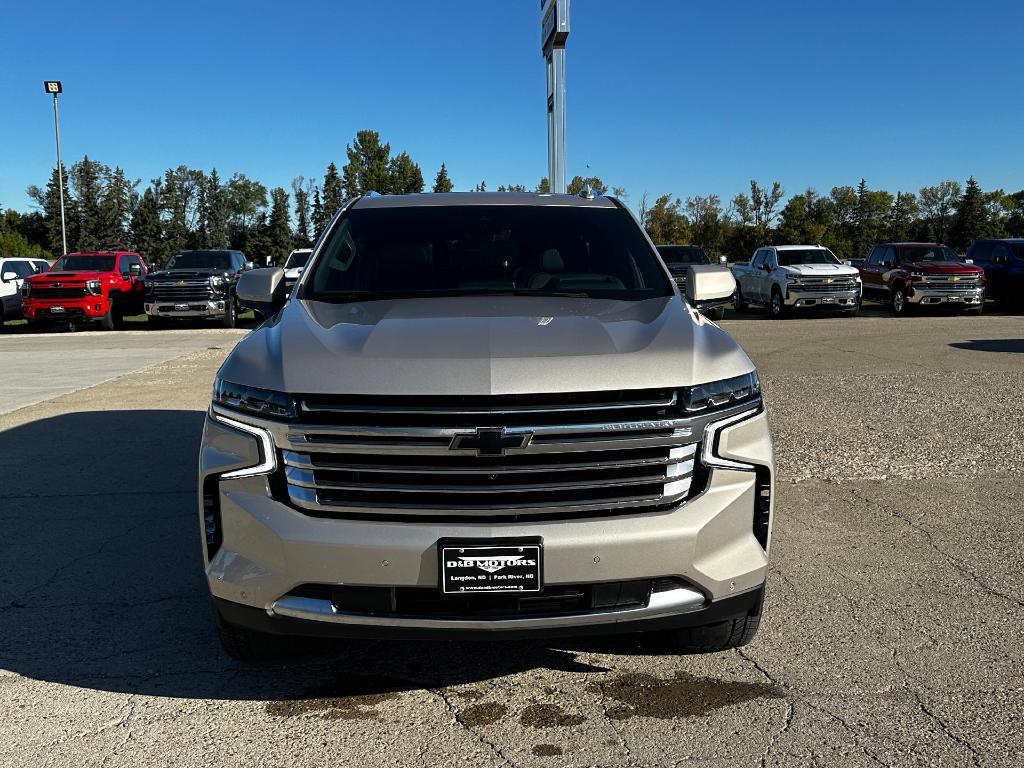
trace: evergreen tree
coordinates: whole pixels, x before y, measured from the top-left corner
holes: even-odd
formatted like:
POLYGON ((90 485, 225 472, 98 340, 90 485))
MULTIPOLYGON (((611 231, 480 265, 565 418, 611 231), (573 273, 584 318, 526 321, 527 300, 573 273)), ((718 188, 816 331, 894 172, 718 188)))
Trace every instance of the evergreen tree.
POLYGON ((551 190, 550 187, 550 183, 548 177, 542 177, 539 182, 537 186, 535 191, 540 194, 549 194, 551 190))
POLYGON ((473 191, 476 192, 487 192, 486 185, 486 181, 480 181, 475 187, 473 191))
POLYGON ((239 173, 234 173, 225 186, 225 197, 230 241, 237 248, 245 250, 251 229, 256 226, 260 213, 267 203, 267 191, 265 186, 239 173))
MULTIPOLYGON (((331 162, 327 167, 324 178, 322 200, 324 224, 328 222, 341 207, 345 199, 360 193, 351 191, 346 185, 344 190, 335 163, 331 162)), ((346 165, 346 174, 348 168, 346 165)))
POLYGON ((206 239, 209 248, 225 248, 229 245, 227 222, 227 205, 225 189, 221 184, 217 170, 213 168, 207 178, 204 190, 204 212, 206 239))
POLYGON ((104 190, 103 179, 109 170, 96 161, 91 161, 86 154, 83 159, 72 166, 70 174, 70 185, 73 191, 78 218, 78 226, 76 250, 94 250, 101 247, 103 235, 100 213, 100 205, 104 190))
POLYGON ((584 178, 578 175, 570 181, 567 187, 567 193, 573 195, 578 195, 589 185, 591 192, 596 196, 602 195, 606 193, 607 187, 601 179, 595 176, 584 178))
POLYGON ((453 189, 453 185, 449 177, 445 164, 443 162, 435 177, 432 191, 436 193, 442 193, 451 192, 453 189))
POLYGON ((900 242, 908 240, 911 236, 911 227, 916 216, 917 208, 916 196, 912 193, 897 192, 891 208, 888 224, 888 239, 894 242, 900 242))
POLYGON ((984 195, 975 179, 971 176, 968 180, 956 212, 950 231, 950 245, 961 251, 965 250, 973 240, 987 236, 989 232, 989 213, 985 203, 984 195))
POLYGON ((278 265, 283 265, 293 247, 289 216, 289 196, 283 188, 278 187, 271 190, 271 208, 267 226, 268 252, 271 264, 278 265))
POLYGON ((388 180, 384 192, 391 194, 402 194, 423 192, 424 182, 420 167, 412 161, 408 153, 403 151, 390 161, 388 167, 388 180))
POLYGON ((308 247, 311 241, 310 232, 309 193, 309 185, 305 184, 304 178, 300 176, 293 180, 292 185, 295 201, 296 226, 294 239, 296 247, 308 247))
MULTIPOLYGON (((389 189, 390 144, 381 144, 380 135, 374 130, 361 130, 356 133, 355 141, 346 147, 348 161, 344 167, 345 183, 345 190, 348 196, 361 195, 371 191, 386 193, 389 189)), ((327 208, 326 178, 325 180, 324 203, 327 208)))
MULTIPOLYGON (((35 185, 29 186, 25 192, 41 207, 46 239, 43 244, 53 255, 64 255, 61 226, 60 175, 55 166, 44 191, 35 185)), ((77 211, 69 191, 68 170, 62 165, 61 169, 65 212, 65 222, 68 249, 73 252, 77 239, 77 211)))
POLYGON ((319 238, 326 227, 327 221, 323 205, 321 199, 320 189, 317 185, 313 191, 312 217, 313 239, 319 238))
POLYGON ((116 167, 109 176, 100 202, 98 235, 101 249, 114 250, 124 249, 128 243, 127 228, 131 214, 138 202, 138 197, 135 187, 138 183, 129 181, 120 167, 116 167))
POLYGON ((129 239, 133 249, 140 253, 144 260, 161 266, 166 262, 169 252, 164 243, 159 199, 159 184, 155 187, 147 187, 133 213, 131 218, 129 239))
POLYGON ((269 226, 266 212, 261 210, 255 216, 252 223, 247 228, 245 232, 246 239, 244 248, 248 259, 252 261, 258 266, 268 266, 273 263, 272 256, 272 244, 269 234, 269 226))

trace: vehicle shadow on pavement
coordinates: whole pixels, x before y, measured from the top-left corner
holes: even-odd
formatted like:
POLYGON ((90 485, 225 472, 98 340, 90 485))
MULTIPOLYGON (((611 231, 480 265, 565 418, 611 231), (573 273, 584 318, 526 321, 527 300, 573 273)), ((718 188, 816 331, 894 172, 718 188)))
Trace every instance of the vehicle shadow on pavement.
POLYGON ((975 340, 951 343, 950 346, 956 348, 971 351, 975 351, 1005 353, 1024 353, 1024 339, 986 339, 982 340, 975 340))
MULTIPOLYGON (((68 413, 0 431, 0 464, 7 479, 0 489, 0 651, 0 668, 34 679, 108 691, 189 698, 301 701, 324 689, 385 693, 426 689, 437 691, 540 668, 571 672, 602 672, 606 669, 577 661, 575 650, 586 646, 579 641, 553 647, 544 643, 459 643, 400 641, 296 645, 296 656, 289 661, 261 666, 243 665, 226 657, 216 639, 202 569, 195 490, 195 469, 203 418, 202 412, 173 410, 122 410, 68 413)), ((629 653, 630 640, 611 641, 618 653, 629 653)))

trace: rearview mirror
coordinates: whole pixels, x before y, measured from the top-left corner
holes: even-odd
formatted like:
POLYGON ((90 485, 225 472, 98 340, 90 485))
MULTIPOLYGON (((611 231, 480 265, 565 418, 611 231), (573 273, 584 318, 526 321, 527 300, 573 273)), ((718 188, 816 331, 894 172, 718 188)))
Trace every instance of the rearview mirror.
POLYGON ((2 278, 2 282, 12 282, 18 279, 18 274, 12 271, 8 271, 3 273, 2 278))
POLYGON ((727 304, 731 301, 736 289, 736 282, 732 273, 714 265, 690 265, 686 285, 686 298, 693 307, 701 311, 727 304))
POLYGON ((284 269, 275 267, 248 270, 241 275, 236 286, 236 294, 240 305, 269 316, 277 312, 285 303, 287 299, 284 280, 284 269))

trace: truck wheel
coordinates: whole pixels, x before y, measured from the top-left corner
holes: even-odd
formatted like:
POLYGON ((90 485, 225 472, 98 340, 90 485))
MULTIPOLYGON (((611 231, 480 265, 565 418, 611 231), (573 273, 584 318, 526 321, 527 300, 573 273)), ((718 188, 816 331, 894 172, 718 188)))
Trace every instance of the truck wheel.
POLYGON ((672 649, 680 653, 707 653, 723 651, 747 645, 752 641, 758 630, 761 618, 763 599, 763 595, 753 612, 745 616, 735 617, 726 621, 714 624, 670 631, 665 638, 672 649))
POLYGON ((154 330, 166 328, 167 323, 165 318, 152 315, 147 315, 147 319, 148 329, 154 330))
POLYGON ((725 307, 715 307, 707 310, 704 314, 710 319, 716 321, 721 321, 724 317, 725 311, 725 307))
POLYGON ((742 294, 742 291, 737 284, 737 288, 734 301, 734 306, 737 313, 747 312, 749 306, 742 294))
POLYGON ((234 296, 230 296, 226 304, 225 313, 221 322, 222 326, 226 328, 235 328, 237 325, 238 307, 234 296))
POLYGON ((249 629, 228 623, 221 616, 215 607, 213 608, 218 638, 223 649, 231 658, 245 662, 256 662, 272 660, 286 655, 287 649, 282 637, 249 629))
POLYGON ((909 314, 909 303, 904 290, 901 286, 897 286, 892 291, 890 299, 890 304, 893 314, 897 316, 904 316, 909 314))
POLYGON ((115 307, 115 301, 112 297, 108 302, 108 307, 104 315, 100 317, 99 324, 102 330, 108 331, 112 331, 116 328, 115 317, 116 310, 115 307))
POLYGON ((977 306, 966 310, 966 314, 971 315, 981 315, 983 311, 984 305, 984 301, 977 306))
POLYGON ((782 319, 788 317, 789 313, 789 309, 785 304, 783 300, 779 288, 773 289, 769 306, 769 313, 773 319, 782 319))

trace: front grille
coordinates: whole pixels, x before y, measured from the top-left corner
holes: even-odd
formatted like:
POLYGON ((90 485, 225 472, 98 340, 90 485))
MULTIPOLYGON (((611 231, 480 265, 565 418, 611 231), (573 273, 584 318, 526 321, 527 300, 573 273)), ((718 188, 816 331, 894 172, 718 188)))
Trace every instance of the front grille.
POLYGON ((31 289, 30 297, 34 299, 65 299, 80 298, 89 294, 84 285, 54 288, 50 287, 43 288, 41 287, 31 289))
POLYGON ((151 284, 152 288, 147 296, 153 301, 167 301, 181 303, 193 301, 205 302, 214 295, 208 281, 189 281, 181 285, 169 282, 165 283, 156 282, 151 284))
POLYGON ((661 508, 681 502, 691 494, 700 429, 680 417, 676 393, 670 390, 530 396, 391 398, 300 396, 301 413, 315 423, 289 426, 283 454, 285 487, 290 503, 312 515, 335 517, 371 515, 468 518, 482 520, 620 514, 661 508))
POLYGON ((935 276, 927 276, 920 278, 915 277, 913 281, 915 287, 930 290, 966 290, 975 289, 981 286, 981 277, 977 275, 961 276, 937 275, 935 276))
POLYGON ((802 278, 795 288, 804 290, 824 293, 837 292, 848 292, 857 290, 857 284, 855 278, 802 278))

